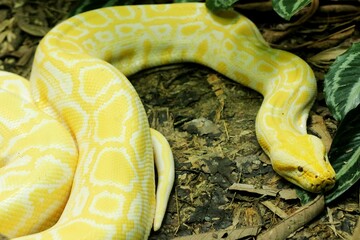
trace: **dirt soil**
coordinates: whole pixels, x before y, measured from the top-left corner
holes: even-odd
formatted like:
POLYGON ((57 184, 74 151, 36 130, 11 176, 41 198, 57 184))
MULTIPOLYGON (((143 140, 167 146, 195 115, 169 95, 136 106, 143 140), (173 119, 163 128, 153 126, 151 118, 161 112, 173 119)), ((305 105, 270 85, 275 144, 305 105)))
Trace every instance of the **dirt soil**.
MULTIPOLYGON (((196 239, 226 239, 228 233, 237 229, 256 229, 251 234, 243 235, 243 239, 254 239, 254 234, 271 228, 301 207, 300 201, 294 195, 295 187, 280 177, 273 171, 269 160, 257 143, 254 124, 256 115, 262 101, 261 95, 224 77, 212 70, 199 65, 187 63, 146 70, 130 77, 144 104, 152 127, 157 129, 165 135, 172 146, 176 165, 176 179, 163 225, 159 232, 151 233, 150 239, 171 239, 176 237, 209 232, 215 232, 208 238, 192 238, 196 239), (240 183, 236 191, 228 188, 235 183, 240 183), (219 236, 217 230, 227 230, 226 234, 219 236), (278 191, 286 189, 287 195, 279 195, 278 191)), ((289 50, 305 59, 313 68, 317 77, 319 89, 317 100, 310 114, 309 123, 309 132, 322 137, 326 145, 330 146, 337 125, 326 106, 322 90, 324 74, 335 57, 359 37, 359 5, 355 2, 348 1, 341 5, 336 1, 322 1, 320 5, 311 7, 302 11, 289 22, 281 19, 272 11, 269 2, 252 1, 252 4, 241 5, 237 9, 252 19, 261 30, 267 40, 277 47, 289 50)), ((31 70, 32 58, 37 45, 42 36, 57 23, 66 17, 74 2, 69 0, 31 1, 0 0, 0 69, 12 72, 28 77, 31 70)), ((357 185, 339 199, 327 206, 315 219, 292 234, 288 239, 350 239, 359 216, 359 186, 357 185)))

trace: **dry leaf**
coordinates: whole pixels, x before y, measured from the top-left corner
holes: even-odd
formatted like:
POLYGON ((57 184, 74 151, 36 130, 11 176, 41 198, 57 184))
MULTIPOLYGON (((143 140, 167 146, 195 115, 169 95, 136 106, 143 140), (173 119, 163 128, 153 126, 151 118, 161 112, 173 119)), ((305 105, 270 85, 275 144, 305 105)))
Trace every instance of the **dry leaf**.
POLYGON ((281 209, 275 205, 270 201, 262 201, 264 202, 260 202, 265 206, 271 211, 281 218, 284 219, 288 217, 288 214, 281 209))
POLYGON ((229 190, 246 191, 246 192, 255 193, 263 195, 271 196, 275 197, 279 191, 280 190, 269 187, 265 187, 268 189, 256 189, 253 185, 247 184, 233 183, 229 188, 229 190))
POLYGON ((328 131, 324 121, 322 117, 319 115, 312 115, 311 118, 311 123, 312 123, 310 127, 311 131, 315 132, 321 139, 325 147, 327 152, 328 152, 331 146, 332 140, 331 136, 328 131))
POLYGON ((281 239, 285 239, 291 234, 299 228, 303 226, 309 222, 323 211, 325 206, 324 195, 320 195, 311 202, 304 206, 276 225, 272 228, 266 231, 259 235, 258 234, 257 240, 281 239))
POLYGON ((285 190, 280 190, 279 194, 280 198, 287 200, 291 200, 298 199, 298 197, 296 193, 296 190, 294 189, 283 189, 285 190))

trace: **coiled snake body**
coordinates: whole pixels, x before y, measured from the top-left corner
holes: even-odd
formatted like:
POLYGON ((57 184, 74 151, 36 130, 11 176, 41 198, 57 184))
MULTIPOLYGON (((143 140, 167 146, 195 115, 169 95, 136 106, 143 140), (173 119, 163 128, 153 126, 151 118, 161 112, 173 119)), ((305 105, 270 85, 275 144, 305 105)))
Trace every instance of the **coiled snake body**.
POLYGON ((319 139, 306 133, 306 120, 316 92, 316 82, 312 71, 305 62, 290 53, 270 48, 263 39, 256 27, 245 17, 234 12, 219 16, 210 13, 202 3, 114 7, 87 12, 64 21, 47 34, 38 47, 29 83, 17 76, 4 72, 0 73, 0 130, 2 147, 0 165, 0 232, 10 237, 24 236, 19 239, 142 239, 148 236, 155 216, 154 228, 159 228, 173 180, 171 152, 160 134, 152 130, 152 142, 145 112, 136 92, 125 77, 145 68, 179 62, 196 62, 212 68, 230 78, 263 94, 264 100, 256 120, 256 130, 258 141, 271 160, 274 170, 291 182, 313 192, 330 189, 334 184, 335 174, 327 159, 324 146, 319 139), (152 144, 155 150, 159 174, 158 197, 155 204, 154 164, 152 144))

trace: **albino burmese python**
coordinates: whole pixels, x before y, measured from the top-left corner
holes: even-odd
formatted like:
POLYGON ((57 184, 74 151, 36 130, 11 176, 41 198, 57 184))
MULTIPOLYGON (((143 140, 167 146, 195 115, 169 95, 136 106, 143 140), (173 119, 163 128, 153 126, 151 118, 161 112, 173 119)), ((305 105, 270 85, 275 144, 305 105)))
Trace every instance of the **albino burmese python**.
POLYGON ((312 71, 305 62, 290 53, 270 48, 263 39, 255 25, 243 16, 233 12, 219 17, 208 11, 203 3, 115 7, 97 10, 78 15, 63 22, 47 34, 38 47, 29 83, 20 77, 9 73, 1 72, 0 79, 0 134, 1 147, 0 198, 0 233, 12 238, 20 236, 24 239, 140 239, 148 237, 155 216, 154 229, 160 227, 173 179, 172 155, 166 141, 156 132, 152 132, 153 140, 152 144, 147 118, 139 97, 126 77, 143 69, 155 66, 179 62, 196 62, 212 68, 230 78, 263 94, 264 100, 256 120, 256 132, 259 143, 271 159, 274 170, 289 181, 309 191, 316 192, 330 189, 335 183, 335 174, 327 159, 324 146, 318 138, 306 133, 306 120, 316 92, 316 82, 312 71), (155 188, 153 154, 152 145, 155 150, 159 174, 158 203, 155 214, 155 188))

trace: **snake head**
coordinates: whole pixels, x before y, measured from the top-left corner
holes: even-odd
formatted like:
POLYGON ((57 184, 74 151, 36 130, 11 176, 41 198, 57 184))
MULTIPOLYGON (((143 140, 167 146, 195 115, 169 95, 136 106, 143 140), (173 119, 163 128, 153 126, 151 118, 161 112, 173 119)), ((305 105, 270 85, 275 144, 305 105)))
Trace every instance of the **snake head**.
POLYGON ((273 168, 277 173, 289 181, 306 190, 315 193, 329 191, 335 184, 335 172, 328 160, 325 148, 320 139, 312 135, 299 135, 297 136, 289 136, 282 142, 280 147, 273 148, 269 153, 272 162, 273 168))

